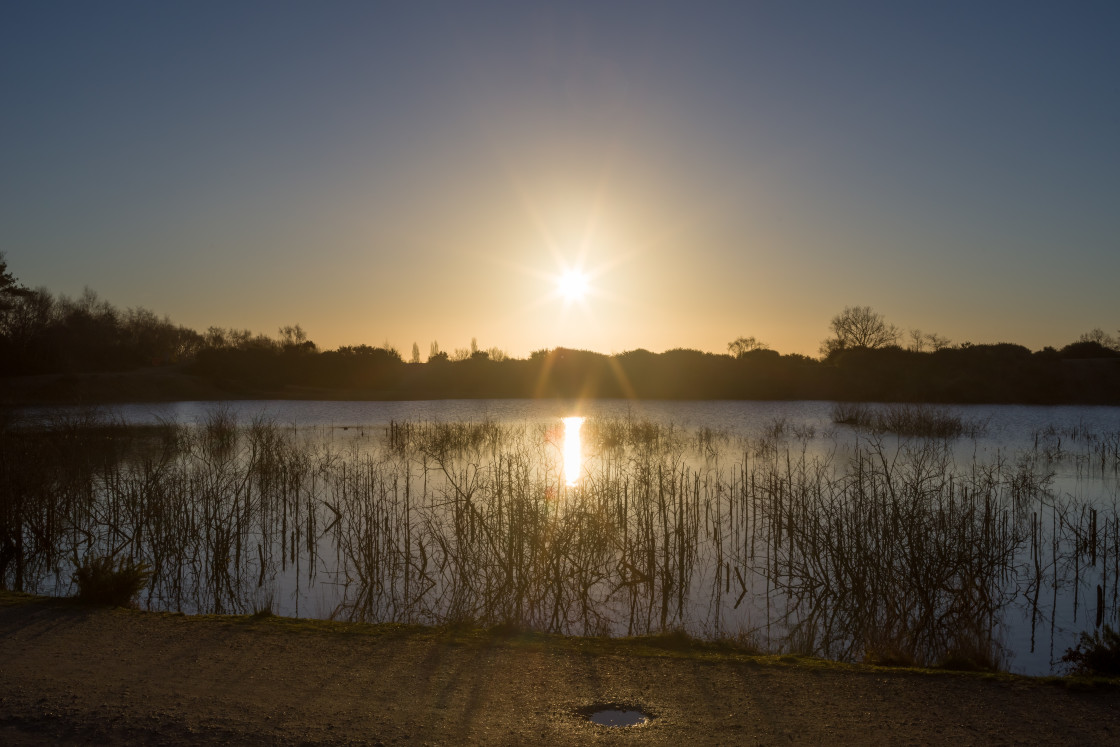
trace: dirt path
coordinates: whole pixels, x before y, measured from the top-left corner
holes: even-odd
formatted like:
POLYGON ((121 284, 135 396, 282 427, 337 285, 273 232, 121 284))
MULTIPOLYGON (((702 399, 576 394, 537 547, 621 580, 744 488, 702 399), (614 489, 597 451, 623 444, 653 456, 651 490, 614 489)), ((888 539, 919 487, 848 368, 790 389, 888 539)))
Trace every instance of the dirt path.
POLYGON ((673 655, 594 641, 505 638, 493 635, 392 629, 271 619, 205 618, 90 608, 0 594, 0 743, 157 743, 576 744, 988 743, 1117 743, 1120 739, 1120 689, 1104 686, 1081 689, 1023 678, 898 671, 731 656, 673 655), (640 705, 657 716, 648 726, 624 729, 593 726, 575 714, 576 709, 603 700, 640 705))

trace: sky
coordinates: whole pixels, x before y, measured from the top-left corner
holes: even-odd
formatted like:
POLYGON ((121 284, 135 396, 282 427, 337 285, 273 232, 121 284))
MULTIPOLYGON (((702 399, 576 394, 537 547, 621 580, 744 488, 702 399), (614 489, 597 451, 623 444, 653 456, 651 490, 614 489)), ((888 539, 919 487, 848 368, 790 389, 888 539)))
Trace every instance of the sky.
POLYGON ((6 2, 0 5, 0 250, 22 283, 75 297, 87 286, 118 307, 144 307, 198 330, 217 325, 275 335, 281 325, 299 324, 320 347, 390 343, 407 355, 412 348, 498 347, 517 357, 557 345, 609 353, 684 347, 722 353, 737 336, 754 336, 780 352, 817 355, 831 318, 846 306, 869 305, 905 331, 916 328, 962 342, 1061 346, 1097 326, 1115 335, 1120 318, 1120 2, 797 2, 202 2, 6 2), (557 278, 573 270, 586 276, 587 294, 574 299, 558 291, 557 278))

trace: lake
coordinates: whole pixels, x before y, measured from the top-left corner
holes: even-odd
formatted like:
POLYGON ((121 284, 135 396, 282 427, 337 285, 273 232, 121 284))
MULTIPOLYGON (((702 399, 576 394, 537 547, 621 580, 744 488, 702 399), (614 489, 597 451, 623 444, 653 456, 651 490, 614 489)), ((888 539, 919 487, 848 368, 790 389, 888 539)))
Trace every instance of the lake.
MULTIPOLYGON (((499 399, 413 401, 306 401, 298 400, 147 403, 110 405, 94 408, 133 424, 152 424, 165 421, 187 424, 202 422, 215 410, 228 410, 238 421, 246 423, 261 415, 282 424, 302 426, 325 426, 386 425, 392 421, 478 422, 484 420, 499 422, 544 422, 567 416, 649 419, 690 428, 703 427, 754 434, 767 423, 779 418, 798 424, 826 427, 830 424, 832 401, 706 401, 599 400, 587 401, 499 399)), ((1052 426, 1061 430, 1081 426, 1096 432, 1120 429, 1120 407, 1084 405, 953 405, 948 408, 970 420, 989 421, 988 435, 996 440, 1024 442, 1036 430, 1052 426)), ((89 408, 47 407, 22 409, 25 416, 35 418, 89 408)))
MULTIPOLYGON (((831 402, 757 402, 448 400, 420 402, 191 402, 114 406, 103 411, 131 426, 182 425, 174 445, 119 454, 95 464, 66 486, 42 480, 75 499, 56 511, 82 527, 78 533, 53 530, 58 545, 34 562, 34 591, 70 594, 68 555, 127 553, 159 566, 143 605, 192 612, 245 612, 265 603, 279 614, 435 623, 464 619, 519 623, 564 633, 632 634, 682 628, 697 636, 737 638, 767 650, 801 650, 846 660, 964 656, 969 647, 995 647, 1010 670, 1038 674, 1060 671, 1059 659, 1081 631, 1115 620, 1120 522, 1117 517, 1120 407, 955 406, 947 409, 967 425, 966 434, 949 440, 905 438, 834 424, 831 402), (562 418, 585 418, 576 480, 562 418)), ((56 424, 86 412, 65 407, 23 410, 25 420, 56 424)))

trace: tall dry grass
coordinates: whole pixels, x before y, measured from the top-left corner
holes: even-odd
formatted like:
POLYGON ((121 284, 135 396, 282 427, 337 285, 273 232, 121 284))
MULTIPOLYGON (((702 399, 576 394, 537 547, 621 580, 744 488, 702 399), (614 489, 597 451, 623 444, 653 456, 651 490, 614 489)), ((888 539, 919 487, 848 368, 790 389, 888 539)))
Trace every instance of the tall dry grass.
MULTIPOLYGON (((1097 506, 1053 491, 1050 466, 1059 457, 1046 435, 1021 458, 958 463, 945 437, 887 440, 873 432, 849 448, 816 445, 816 432, 775 420, 756 439, 635 420, 589 420, 584 427, 586 462, 576 487, 562 479, 560 433, 550 426, 392 422, 385 430, 294 429, 263 420, 241 425, 218 411, 201 426, 130 427, 86 418, 0 432, 0 579, 6 587, 67 595, 82 558, 107 558, 117 564, 145 564, 152 574, 140 601, 145 607, 202 612, 256 612, 265 600, 290 614, 317 614, 358 620, 509 625, 563 633, 640 635, 684 629, 700 635, 746 637, 774 649, 808 652, 837 659, 997 668, 1004 661, 1000 622, 1011 605, 1024 606, 1041 627, 1053 612, 1046 593, 1073 586, 1073 600, 1100 623, 1114 619, 1120 564, 1120 519, 1115 506, 1097 506), (311 598, 329 600, 327 609, 306 609, 311 598)), ((1114 436, 1084 436, 1091 459, 1108 452, 1114 436)))

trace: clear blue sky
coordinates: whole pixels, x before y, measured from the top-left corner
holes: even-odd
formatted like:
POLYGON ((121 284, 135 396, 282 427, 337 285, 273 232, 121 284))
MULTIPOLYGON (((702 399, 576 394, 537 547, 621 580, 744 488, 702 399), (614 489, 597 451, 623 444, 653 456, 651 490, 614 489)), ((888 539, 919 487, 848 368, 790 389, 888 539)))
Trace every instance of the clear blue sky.
POLYGON ((472 337, 516 355, 560 344, 608 352, 689 347, 722 352, 737 335, 755 335, 780 351, 815 354, 832 315, 847 305, 871 305, 894 323, 963 341, 1062 346, 1093 327, 1120 328, 1120 2, 835 2, 295 3, 271 2, 7 2, 0 6, 0 249, 22 282, 75 296, 87 285, 118 306, 145 306, 196 329, 219 325, 275 334, 280 325, 300 323, 322 347, 356 343, 465 347, 472 337), (555 276, 573 267, 589 275, 590 295, 573 302, 555 293, 555 276))

